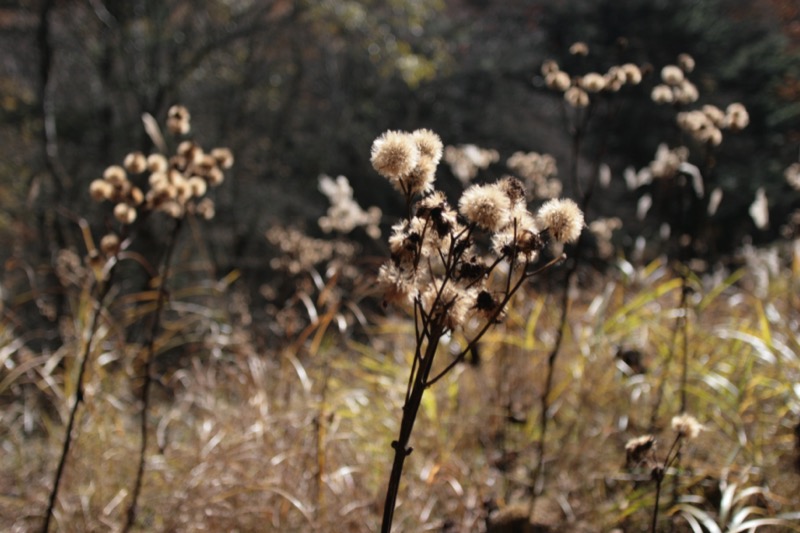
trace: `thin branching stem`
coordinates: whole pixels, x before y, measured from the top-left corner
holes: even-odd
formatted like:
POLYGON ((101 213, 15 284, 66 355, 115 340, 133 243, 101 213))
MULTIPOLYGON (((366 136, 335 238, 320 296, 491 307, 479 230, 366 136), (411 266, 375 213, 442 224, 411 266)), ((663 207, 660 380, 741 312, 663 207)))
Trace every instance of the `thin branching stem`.
POLYGON ((156 338, 159 330, 162 311, 167 297, 167 283, 170 273, 170 266, 173 253, 176 247, 178 235, 182 226, 183 218, 176 220, 169 238, 160 270, 160 280, 155 309, 153 315, 145 352, 143 384, 141 389, 140 432, 140 441, 139 460, 131 500, 126 515, 126 522, 122 532, 127 533, 132 527, 136 520, 138 500, 141 492, 149 433, 148 428, 148 415, 150 400, 150 390, 153 380, 153 365, 155 357, 155 350, 156 338))
POLYGON ((48 532, 52 515, 54 511, 58 493, 72 442, 72 434, 80 404, 84 401, 84 382, 94 338, 104 306, 103 302, 107 296, 112 285, 112 279, 118 263, 116 256, 110 260, 112 266, 107 270, 103 271, 106 275, 99 285, 95 308, 92 314, 89 329, 89 336, 84 345, 84 349, 80 355, 75 397, 69 413, 63 444, 51 491, 49 497, 44 522, 41 529, 42 533, 48 532))

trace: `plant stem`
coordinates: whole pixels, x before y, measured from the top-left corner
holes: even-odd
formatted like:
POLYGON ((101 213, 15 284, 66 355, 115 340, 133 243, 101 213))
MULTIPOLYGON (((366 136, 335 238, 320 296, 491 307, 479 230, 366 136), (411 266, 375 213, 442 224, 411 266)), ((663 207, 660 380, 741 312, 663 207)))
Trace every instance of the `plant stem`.
POLYGON ((116 265, 116 257, 113 257, 115 262, 108 272, 107 277, 98 290, 97 303, 91 319, 89 330, 89 337, 86 341, 83 351, 80 356, 80 363, 76 386, 75 399, 70 409, 66 430, 59 461, 56 471, 45 514, 45 519, 41 529, 42 533, 48 532, 65 466, 72 442, 72 434, 76 419, 79 406, 84 400, 84 382, 92 345, 102 311, 104 307, 103 303, 110 289, 113 275, 116 265))
POLYGON ((131 501, 126 514, 127 518, 123 529, 123 533, 129 532, 136 520, 137 505, 141 490, 144 471, 148 438, 148 414, 150 399, 150 389, 153 381, 152 370, 155 353, 155 343, 157 334, 160 327, 160 319, 164 304, 167 298, 167 283, 169 276, 171 258, 177 243, 177 237, 182 226, 183 218, 176 220, 171 233, 160 270, 160 281, 156 304, 146 349, 144 365, 144 380, 141 391, 140 429, 141 439, 139 455, 139 461, 131 501))
POLYGON ((386 496, 381 529, 381 533, 390 533, 405 459, 412 452, 412 448, 408 446, 416 418, 432 367, 434 356, 443 331, 442 327, 436 324, 431 324, 431 329, 424 355, 420 360, 419 368, 411 385, 411 391, 403 408, 403 414, 398 439, 392 443, 395 453, 386 496))

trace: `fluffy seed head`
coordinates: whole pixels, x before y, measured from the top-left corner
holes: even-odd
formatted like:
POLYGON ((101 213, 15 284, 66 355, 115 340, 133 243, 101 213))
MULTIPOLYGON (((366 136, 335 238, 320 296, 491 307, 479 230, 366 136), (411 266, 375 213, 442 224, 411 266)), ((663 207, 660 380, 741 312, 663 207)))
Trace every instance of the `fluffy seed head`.
POLYGON ((588 55, 589 51, 588 45, 583 42, 575 42, 570 46, 569 51, 570 55, 584 56, 588 55))
POLYGON ((672 418, 671 425, 673 430, 677 432, 682 436, 689 439, 693 439, 697 437, 701 431, 705 429, 703 425, 698 422, 696 418, 686 413, 683 413, 672 418))
POLYGON ((114 191, 114 185, 103 179, 96 179, 91 182, 89 188, 89 194, 94 201, 100 202, 110 198, 114 191))
POLYGON ((584 218, 582 212, 575 202, 569 199, 552 199, 545 203, 539 210, 537 217, 537 222, 539 226, 546 229, 554 240, 558 242, 567 243, 575 241, 579 238, 584 224, 584 218))
POLYGON ((459 212, 469 221, 488 231, 495 232, 500 230, 509 223, 510 217, 511 201, 507 194, 497 185, 473 185, 464 192, 459 202, 459 212))
POLYGON ((678 102, 684 104, 692 103, 697 101, 699 97, 699 93, 697 88, 694 84, 687 80, 683 80, 675 89, 675 97, 678 102))
POLYGON ((554 71, 545 75, 545 82, 548 88, 560 91, 564 91, 568 89, 571 83, 569 75, 563 71, 554 71))
POLYGON ((114 211, 114 215, 117 220, 123 224, 129 224, 133 223, 136 219, 137 214, 136 209, 132 207, 125 203, 120 203, 115 206, 114 211))
POLYGON ((638 85, 642 79, 642 74, 640 68, 636 65, 632 63, 626 63, 621 66, 621 69, 625 75, 627 83, 634 85, 638 85))
POLYGON ((678 56, 677 61, 678 66, 686 73, 690 73, 694 70, 695 66, 695 60, 690 54, 683 53, 678 56))
POLYGON ((604 77, 600 74, 595 72, 591 72, 584 75, 581 79, 581 85, 586 91, 591 92, 598 92, 605 88, 606 83, 604 77))
POLYGON ((651 98, 656 104, 671 103, 674 101, 674 94, 672 90, 668 85, 661 84, 654 87, 651 93, 651 98))
POLYGON ((421 159, 428 159, 433 162, 434 167, 438 165, 442 157, 443 151, 443 144, 440 137, 434 132, 428 129, 418 129, 411 134, 416 143, 421 159))
POLYGON ((674 65, 668 65, 662 68, 661 77, 664 82, 665 83, 672 86, 675 86, 681 83, 684 79, 684 73, 678 66, 674 65))
POLYGON ((219 166, 223 169, 228 169, 232 167, 234 162, 234 157, 232 152, 229 148, 223 147, 211 149, 211 155, 216 161, 219 166))
POLYGON ((390 180, 400 180, 414 170, 419 160, 420 155, 417 145, 412 136, 404 132, 390 130, 384 133, 373 142, 371 153, 371 162, 376 171, 390 180))
POLYGON ((749 115, 745 107, 740 103, 731 103, 726 110, 726 123, 730 129, 736 131, 744 129, 749 123, 749 115))
POLYGON ((113 233, 102 236, 100 243, 100 248, 103 253, 107 256, 111 256, 117 253, 119 249, 120 244, 120 240, 118 236, 113 233))
POLYGON ((168 162, 165 156, 161 154, 155 153, 147 157, 147 167, 150 172, 166 172, 168 166, 168 162))
POLYGON ((104 171, 103 178, 111 184, 114 185, 122 185, 123 182, 127 181, 127 176, 125 170, 121 166, 115 165, 110 166, 104 171))
POLYGON ((568 89, 564 94, 565 99, 572 107, 581 108, 588 106, 589 102, 589 96, 586 91, 578 87, 574 86, 568 89))
POLYGON ((123 165, 127 171, 133 174, 139 174, 143 172, 147 169, 147 160, 143 153, 139 152, 132 152, 125 157, 123 165))

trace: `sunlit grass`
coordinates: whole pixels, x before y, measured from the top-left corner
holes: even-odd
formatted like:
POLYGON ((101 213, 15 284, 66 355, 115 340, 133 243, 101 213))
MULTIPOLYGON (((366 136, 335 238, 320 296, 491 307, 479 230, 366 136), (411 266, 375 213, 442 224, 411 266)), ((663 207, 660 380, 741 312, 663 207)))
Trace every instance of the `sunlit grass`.
MULTIPOLYGON (((396 431, 413 341, 406 318, 374 319, 378 326, 348 339, 321 320, 302 345, 261 349, 248 330, 230 322, 222 291, 176 288, 157 344, 163 371, 153 397, 153 435, 140 504, 139 530, 222 531, 372 531, 377 530, 388 468, 386 457, 396 431)), ((592 274, 592 286, 582 289, 573 301, 562 362, 556 371, 551 399, 544 490, 535 520, 562 530, 606 531, 615 527, 646 529, 655 495, 648 476, 625 470, 626 440, 651 431, 658 439, 662 456, 670 442, 669 419, 677 413, 680 364, 667 365, 681 282, 664 264, 654 263, 629 276, 592 274), (616 355, 622 346, 639 350, 645 372, 636 373, 616 355), (663 382, 664 394, 655 427, 649 427, 656 389, 663 382)), ((795 431, 800 417, 798 321, 789 275, 773 278, 764 296, 752 293, 746 271, 725 281, 698 281, 689 306, 688 411, 707 427, 699 438, 685 444, 679 468, 665 478, 661 523, 691 525, 717 523, 721 531, 738 519, 765 519, 799 511, 794 497, 800 489, 795 431)), ((542 391, 547 352, 559 317, 552 294, 530 290, 514 299, 504 324, 483 339, 479 365, 463 364, 425 395, 395 517, 396 531, 440 530, 447 523, 459 531, 483 531, 489 509, 524 502, 529 495, 537 435, 538 398, 542 391)), ((101 327, 87 384, 86 409, 82 412, 55 519, 60 531, 113 530, 123 522, 138 447, 136 391, 131 388, 139 346, 125 344, 124 322, 101 327)), ((23 532, 40 526, 52 469, 63 434, 63 406, 74 388, 72 370, 78 337, 54 354, 31 354, 5 330, 1 351, 5 360, 2 423, 0 529, 23 532)), ((76 332, 84 328, 80 313, 73 319, 76 332)), ((147 302, 129 307, 137 315, 147 302)), ((127 316, 116 307, 112 316, 127 316)), ((457 335, 449 343, 464 343, 457 335)))

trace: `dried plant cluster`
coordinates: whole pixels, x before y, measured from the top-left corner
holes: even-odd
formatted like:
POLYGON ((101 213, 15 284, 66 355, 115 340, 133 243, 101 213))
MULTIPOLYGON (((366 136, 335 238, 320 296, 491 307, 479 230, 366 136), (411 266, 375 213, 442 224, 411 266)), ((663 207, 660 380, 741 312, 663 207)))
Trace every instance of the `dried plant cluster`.
MULTIPOLYGON (((123 165, 111 165, 104 171, 102 179, 94 180, 89 187, 90 196, 97 202, 108 201, 114 204, 113 212, 116 219, 123 225, 131 225, 141 213, 162 212, 179 219, 188 213, 207 219, 213 218, 215 213, 213 200, 205 196, 209 187, 218 187, 225 179, 224 171, 233 166, 233 153, 227 148, 215 148, 207 153, 193 140, 183 140, 178 143, 172 157, 158 152, 146 156, 141 152, 130 152, 124 159, 123 165)), ((167 130, 178 137, 190 133, 190 114, 185 107, 177 105, 168 109, 167 130)))
POLYGON ((512 291, 527 274, 526 269, 537 261, 546 243, 551 240, 562 243, 576 241, 583 227, 583 215, 572 200, 549 200, 535 215, 528 210, 524 184, 515 178, 507 177, 495 183, 474 185, 466 189, 458 203, 458 210, 450 206, 444 194, 433 189, 434 171, 441 155, 441 143, 434 134, 425 130, 411 134, 388 132, 373 144, 372 160, 374 167, 404 194, 410 206, 416 195, 424 195, 413 204, 413 214, 393 227, 389 242, 392 259, 381 267, 377 281, 386 289, 385 300, 417 312, 425 330, 430 324, 439 323, 448 330, 461 329, 475 320, 496 318, 512 291), (504 265, 506 284, 499 291, 488 282, 500 265, 504 265), (398 165, 395 159, 397 152, 412 162, 421 161, 422 168, 410 164, 398 165), (492 245, 487 249, 480 249, 476 244, 482 240, 492 245))
MULTIPOLYGON (((621 90, 625 85, 638 85, 642 80, 642 72, 638 66, 632 63, 611 66, 605 73, 595 72, 588 72, 581 75, 571 75, 561 69, 556 61, 548 60, 543 63, 541 70, 547 87, 563 93, 565 101, 573 108, 584 108, 589 106, 591 99, 590 95, 603 92, 610 93, 615 93, 621 90)), ((588 46, 584 43, 574 43, 569 50, 573 55, 586 56, 589 52, 588 46)))
POLYGON ((539 272, 528 269, 537 262, 548 241, 563 243, 576 241, 584 228, 583 214, 572 200, 550 199, 534 214, 528 210, 524 184, 516 178, 506 177, 494 183, 472 185, 463 192, 456 209, 451 207, 444 194, 434 188, 435 172, 442 155, 442 141, 429 129, 412 132, 387 131, 373 143, 371 157, 373 167, 404 195, 409 211, 407 218, 393 226, 389 241, 391 259, 380 268, 378 282, 385 292, 385 301, 406 309, 414 315, 416 347, 409 378, 399 438, 394 445, 395 457, 384 506, 383 533, 390 531, 404 460, 410 451, 409 440, 424 391, 448 372, 500 318, 507 304, 526 279, 539 272), (469 340, 467 347, 432 376, 434 358, 442 336, 453 331, 462 331, 469 340), (485 249, 478 245, 482 242, 489 244, 485 249))

